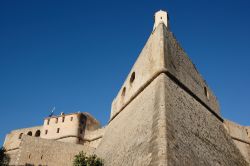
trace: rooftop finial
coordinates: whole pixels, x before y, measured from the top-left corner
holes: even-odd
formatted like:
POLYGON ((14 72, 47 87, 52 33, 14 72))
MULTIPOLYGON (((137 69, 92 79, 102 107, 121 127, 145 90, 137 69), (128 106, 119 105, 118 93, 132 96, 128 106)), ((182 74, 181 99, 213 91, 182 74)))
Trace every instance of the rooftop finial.
POLYGON ((153 30, 155 30, 155 29, 160 23, 164 23, 167 28, 169 23, 167 22, 169 21, 168 17, 168 13, 165 11, 159 10, 161 11, 156 12, 154 16, 154 22, 155 20, 153 30))

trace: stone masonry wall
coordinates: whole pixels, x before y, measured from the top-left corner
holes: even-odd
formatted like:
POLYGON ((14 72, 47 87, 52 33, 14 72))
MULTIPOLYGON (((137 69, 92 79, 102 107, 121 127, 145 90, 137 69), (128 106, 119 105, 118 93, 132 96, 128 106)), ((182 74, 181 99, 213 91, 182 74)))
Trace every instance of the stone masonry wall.
POLYGON ((244 166, 248 165, 244 158, 225 129, 222 122, 201 104, 174 81, 169 78, 170 77, 165 76, 166 111, 167 123, 167 151, 168 165, 174 165, 211 166, 211 165, 215 166, 219 165, 226 166, 244 166))
POLYGON ((177 40, 175 38, 172 32, 171 33, 163 23, 159 26, 163 26, 164 42, 164 48, 165 64, 168 71, 172 75, 188 88, 197 98, 206 105, 214 112, 218 115, 220 116, 220 111, 219 104, 216 97, 213 93, 211 89, 209 87, 188 56, 181 47, 177 40))
MULTIPOLYGON (((105 163, 105 166, 147 166, 156 159, 152 154, 154 150, 154 154, 160 153, 157 148, 160 146, 165 147, 164 142, 161 145, 157 146, 158 138, 157 138, 159 130, 159 124, 154 122, 154 118, 157 119, 162 117, 158 115, 160 109, 159 108, 161 104, 160 95, 161 95, 160 90, 158 87, 160 82, 159 78, 157 78, 147 87, 115 118, 108 124, 105 130, 105 133, 99 146, 96 151, 97 155, 104 159, 105 163)), ((166 132, 162 131, 162 135, 166 132)))
POLYGON ((57 166, 71 166, 74 156, 80 152, 81 151, 83 151, 89 154, 93 153, 94 149, 83 145, 70 143, 61 142, 57 141, 38 138, 27 136, 25 136, 22 140, 20 147, 20 150, 18 156, 19 156, 16 161, 16 165, 23 165, 28 164, 38 166, 38 165, 57 166))
POLYGON ((84 145, 87 145, 94 148, 97 148, 99 145, 105 132, 105 127, 92 131, 85 130, 87 131, 85 131, 84 141, 84 145))
POLYGON ((18 148, 21 141, 20 136, 23 137, 20 135, 26 135, 29 133, 27 132, 32 132, 32 136, 34 136, 37 130, 41 131, 42 130, 42 126, 37 126, 35 127, 26 128, 14 130, 12 131, 8 134, 7 134, 5 139, 4 146, 7 151, 18 148))
POLYGON ((232 138, 234 142, 241 152, 242 154, 248 162, 250 165, 250 138, 248 136, 248 132, 247 127, 243 126, 240 125, 235 123, 228 120, 225 120, 224 122, 224 126, 232 138))

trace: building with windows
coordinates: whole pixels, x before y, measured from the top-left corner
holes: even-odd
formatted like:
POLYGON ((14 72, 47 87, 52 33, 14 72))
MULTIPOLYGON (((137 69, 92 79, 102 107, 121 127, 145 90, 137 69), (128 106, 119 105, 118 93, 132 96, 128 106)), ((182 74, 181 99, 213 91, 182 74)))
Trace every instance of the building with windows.
MULTIPOLYGON (((36 143, 40 139, 49 140, 53 141, 64 142, 61 146, 65 143, 80 145, 87 144, 91 147, 95 149, 98 144, 102 135, 102 130, 99 122, 95 119, 88 113, 78 113, 74 113, 68 114, 61 113, 61 115, 48 117, 44 119, 44 124, 40 126, 15 130, 11 131, 6 137, 4 144, 4 146, 11 158, 11 165, 15 165, 19 163, 15 160, 17 160, 19 156, 20 152, 20 147, 25 136, 36 140, 36 143), (91 144, 88 143, 91 142, 91 144)), ((31 160, 34 153, 29 153, 25 155, 31 160)), ((41 154, 42 158, 47 157, 41 154)), ((50 147, 45 147, 48 148, 50 147)))
POLYGON ((116 97, 113 99, 109 123, 104 127, 100 127, 99 122, 87 113, 83 113, 63 114, 46 118, 43 125, 25 129, 15 130, 8 134, 5 141, 4 146, 11 157, 11 165, 45 165, 54 166, 71 165, 74 155, 80 151, 84 151, 88 154, 94 153, 103 159, 106 166, 162 166, 166 165, 197 166, 247 166, 250 162, 250 127, 242 126, 224 119, 221 115, 218 100, 203 78, 175 38, 169 27, 169 21, 167 12, 161 10, 155 14, 155 22, 149 38, 134 65, 129 73, 116 97))

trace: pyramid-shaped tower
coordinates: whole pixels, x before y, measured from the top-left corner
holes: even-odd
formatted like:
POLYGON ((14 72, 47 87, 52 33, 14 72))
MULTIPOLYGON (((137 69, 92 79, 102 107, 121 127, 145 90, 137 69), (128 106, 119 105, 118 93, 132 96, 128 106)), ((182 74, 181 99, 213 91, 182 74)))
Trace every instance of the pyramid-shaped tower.
POLYGON ((173 34, 169 29, 169 22, 167 12, 160 11, 155 14, 155 22, 153 30, 149 38, 115 99, 113 100, 110 120, 102 140, 96 151, 97 154, 105 160, 105 165, 120 166, 146 166, 150 165, 155 166, 175 165, 200 166, 206 165, 217 166, 241 166, 248 165, 244 158, 223 126, 223 119, 221 118, 219 106, 217 99, 175 38, 173 34))

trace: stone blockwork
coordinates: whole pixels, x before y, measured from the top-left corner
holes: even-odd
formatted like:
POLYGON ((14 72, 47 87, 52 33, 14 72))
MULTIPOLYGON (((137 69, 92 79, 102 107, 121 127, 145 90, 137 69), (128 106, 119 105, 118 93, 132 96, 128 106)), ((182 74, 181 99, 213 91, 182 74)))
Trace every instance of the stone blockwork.
POLYGON ((218 102, 215 96, 208 86, 191 61, 180 46, 177 41, 169 30, 164 23, 160 23, 152 33, 143 49, 127 77, 118 94, 112 103, 111 120, 118 114, 132 101, 151 81, 161 73, 167 73, 176 79, 188 89, 193 95, 197 99, 212 112, 217 116, 220 117, 220 111, 218 102))
MULTIPOLYGON (((50 151, 54 150, 50 148, 55 148, 55 146, 47 146, 46 141, 50 144, 56 141, 65 142, 71 143, 71 148, 76 148, 80 145, 84 145, 84 147, 88 147, 93 149, 98 146, 102 138, 105 128, 100 128, 100 123, 88 113, 73 113, 71 114, 62 114, 62 115, 45 118, 43 126, 39 126, 35 127, 20 129, 12 131, 7 135, 5 141, 4 146, 7 151, 7 154, 10 158, 10 165, 16 165, 16 161, 18 161, 20 155, 24 153, 23 151, 20 151, 20 147, 25 147, 29 148, 27 145, 27 139, 32 141, 30 145, 37 143, 39 144, 37 151, 38 153, 33 153, 33 158, 39 158, 42 154, 48 154, 42 150, 40 153, 39 148, 46 147, 50 151), (31 137, 24 137, 28 135, 33 136, 31 137), (22 146, 20 145, 22 142, 22 146)), ((32 161, 34 165, 40 165, 40 159, 32 161)), ((63 145, 65 144, 59 144, 62 148, 62 150, 68 150, 63 145)), ((56 158, 52 158, 50 162, 51 163, 56 158)), ((56 157, 60 156, 58 154, 56 157)), ((27 159, 26 157, 23 161, 27 159)))
POLYGON ((68 143, 57 141, 39 138, 36 138, 28 136, 24 136, 21 143, 20 149, 18 155, 19 156, 16 160, 15 166, 16 165, 28 165, 26 164, 33 165, 60 166, 69 166, 71 165, 75 155, 82 151, 86 152, 88 154, 92 154, 95 148, 91 148, 85 145, 76 144, 68 143))
POLYGON ((92 131, 87 130, 86 129, 85 134, 83 142, 84 140, 84 144, 86 144, 91 147, 96 148, 98 147, 100 143, 105 132, 105 127, 102 127, 102 128, 92 131))
POLYGON ((248 132, 249 127, 242 126, 233 122, 229 121, 230 120, 225 120, 224 122, 224 126, 232 138, 234 142, 237 146, 245 158, 248 162, 250 165, 250 145, 249 130, 248 132))
POLYGON ((36 137, 40 137, 40 132, 41 132, 43 127, 41 126, 37 126, 35 127, 25 128, 11 131, 10 133, 6 135, 5 141, 3 146, 4 146, 7 151, 7 154, 10 158, 10 165, 14 165, 16 160, 17 154, 19 151, 19 147, 23 136, 29 134, 36 137))
MULTIPOLYGON (((5 139, 4 146, 7 150, 13 150, 18 148, 20 144, 21 140, 21 137, 22 139, 23 135, 26 135, 31 134, 31 136, 35 136, 35 135, 37 132, 41 132, 41 131, 43 127, 44 126, 37 126, 35 127, 25 128, 11 131, 9 134, 7 134, 5 139)), ((40 137, 40 133, 39 135, 36 136, 38 137, 40 137)))
POLYGON ((99 157, 103 158, 106 166, 227 166, 245 166, 249 165, 250 157, 250 127, 244 127, 222 119, 220 113, 219 104, 215 96, 177 41, 172 33, 169 29, 169 22, 167 13, 160 11, 155 16, 156 22, 153 30, 146 44, 128 75, 122 87, 113 101, 110 120, 107 126, 100 128, 99 122, 87 113, 75 113, 66 115, 54 116, 46 118, 43 126, 33 128, 18 130, 14 131, 7 135, 6 140, 4 145, 8 151, 7 153, 11 156, 11 163, 18 165, 71 165, 74 155, 81 151, 88 153, 96 153, 99 157), (27 136, 29 129, 33 133, 36 131, 41 131, 41 138, 27 136))
POLYGON ((117 165, 121 166, 128 165, 144 166, 149 165, 155 166, 162 165, 195 165, 208 165, 244 166, 248 165, 223 126, 221 120, 212 113, 191 95, 170 78, 164 72, 156 78, 115 118, 111 121, 107 127, 102 141, 97 149, 96 153, 105 160, 105 164, 113 166, 117 165))
POLYGON ((167 151, 168 165, 196 165, 198 166, 203 165, 212 166, 210 165, 241 166, 248 165, 244 159, 240 152, 236 147, 231 138, 227 133, 223 126, 223 123, 215 116, 210 112, 198 101, 191 95, 170 78, 165 76, 164 82, 165 82, 166 107, 167 127, 167 143, 168 141, 167 151))
MULTIPOLYGON (((106 128, 105 133, 101 142, 96 152, 99 156, 103 158, 106 166, 126 166, 130 165, 139 166, 145 166, 150 164, 153 160, 157 160, 152 155, 152 153, 156 154, 158 152, 156 148, 162 146, 164 149, 165 144, 158 144, 159 129, 160 123, 154 123, 154 119, 163 118, 165 117, 160 115, 161 105, 164 106, 163 99, 160 99, 161 95, 159 87, 161 83, 158 77, 138 95, 130 104, 125 107, 123 111, 110 122, 106 128)), ((165 132, 161 133, 164 134, 165 132)))
POLYGON ((220 116, 220 111, 219 104, 216 97, 215 96, 201 75, 197 70, 195 66, 191 61, 190 59, 181 47, 178 42, 175 38, 172 32, 168 31, 170 30, 162 24, 163 28, 164 42, 164 54, 165 64, 168 72, 176 79, 182 84, 186 86, 186 89, 190 91, 189 92, 193 94, 193 96, 206 106, 209 109, 217 115, 220 116))
POLYGON ((110 122, 106 129, 103 139, 97 149, 97 153, 105 159, 108 165, 211 165, 239 165, 243 166, 248 164, 223 126, 223 120, 220 116, 219 105, 216 98, 208 86, 191 61, 180 46, 170 31, 161 22, 150 37, 129 74, 117 96, 113 102, 110 122), (143 128, 148 130, 144 133, 143 128), (109 149, 108 153, 104 149, 109 149), (143 157, 143 161, 140 157, 143 157))
POLYGON ((124 83, 121 88, 116 97, 113 101, 112 104, 111 119, 113 119, 116 115, 120 113, 125 106, 129 104, 130 101, 134 98, 146 87, 153 77, 154 77, 160 72, 158 71, 163 71, 165 70, 164 65, 163 35, 163 31, 162 26, 158 26, 158 27, 154 32, 149 38, 145 46, 141 52, 124 83))

